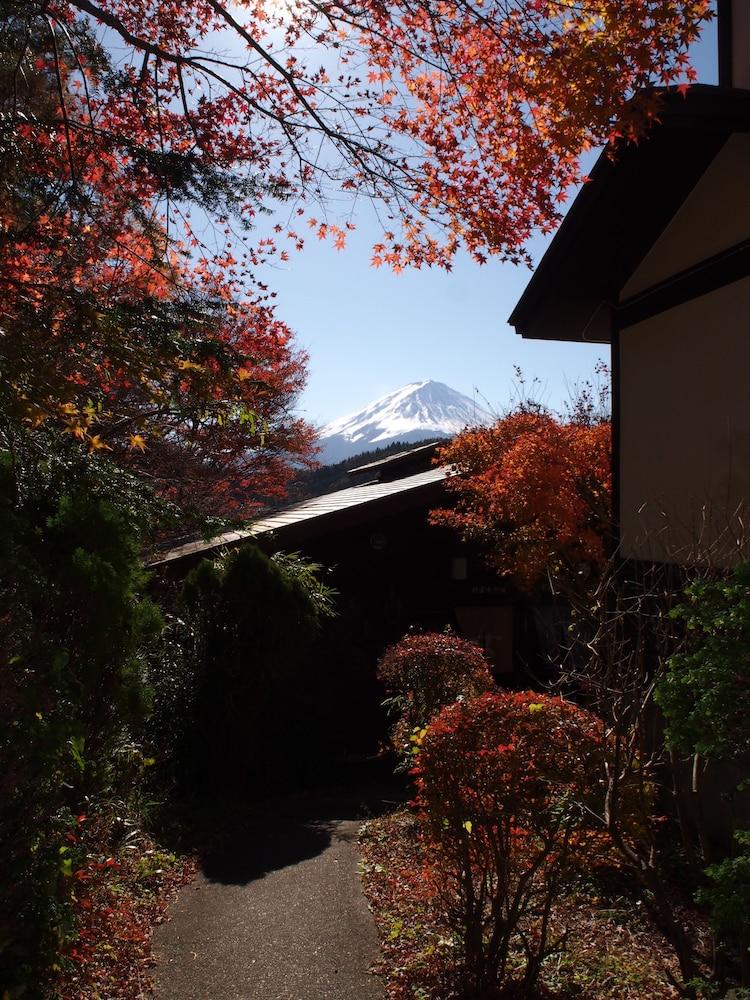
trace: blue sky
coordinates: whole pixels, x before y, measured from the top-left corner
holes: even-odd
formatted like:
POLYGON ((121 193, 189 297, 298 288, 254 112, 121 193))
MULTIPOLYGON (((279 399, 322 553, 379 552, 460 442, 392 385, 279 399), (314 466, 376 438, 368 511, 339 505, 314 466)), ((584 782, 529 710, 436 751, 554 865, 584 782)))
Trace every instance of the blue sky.
MULTIPOLYGON (((398 274, 369 266, 371 247, 380 233, 371 211, 363 207, 356 217, 357 231, 352 234, 347 249, 339 253, 326 243, 308 239, 305 250, 267 276, 278 295, 278 315, 289 324, 310 356, 308 387, 299 404, 305 418, 320 424, 363 406, 372 399, 409 382, 427 379, 442 381, 471 396, 475 390, 496 410, 502 410, 513 389, 513 365, 520 365, 528 379, 539 378, 543 398, 554 407, 567 397, 567 385, 590 376, 598 358, 609 359, 605 346, 523 341, 506 322, 530 275, 528 268, 506 264, 477 265, 466 257, 459 258, 453 271, 408 271, 398 274)), ((715 83, 716 28, 712 22, 693 55, 701 82, 715 83)), ((529 245, 530 252, 537 261, 549 242, 540 236, 529 245)))

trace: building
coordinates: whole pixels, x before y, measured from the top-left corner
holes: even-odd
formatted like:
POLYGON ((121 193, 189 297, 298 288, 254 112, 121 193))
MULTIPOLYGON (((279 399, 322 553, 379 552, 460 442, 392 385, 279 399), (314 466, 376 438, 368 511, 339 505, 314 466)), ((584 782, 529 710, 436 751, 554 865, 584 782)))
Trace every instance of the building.
POLYGON ((380 707, 384 694, 375 677, 375 667, 386 646, 398 640, 411 629, 437 632, 449 626, 462 636, 478 642, 489 655, 498 679, 513 686, 529 686, 528 667, 535 673, 544 667, 545 637, 555 625, 554 609, 543 609, 502 581, 486 566, 481 552, 463 541, 452 529, 430 525, 428 512, 451 501, 443 486, 451 470, 431 464, 438 446, 432 444, 350 470, 351 486, 261 516, 241 529, 230 531, 208 541, 191 541, 171 549, 150 565, 159 577, 179 581, 198 561, 243 544, 255 543, 268 553, 297 551, 330 569, 327 580, 338 592, 338 617, 327 628, 311 666, 331 697, 331 724, 352 726, 346 741, 348 751, 371 748, 384 734, 384 717, 380 707))
POLYGON ((665 92, 660 121, 638 145, 622 146, 613 157, 605 150, 579 193, 509 320, 519 334, 530 338, 597 342, 610 345, 613 381, 613 446, 615 509, 621 552, 625 557, 683 562, 708 557, 727 564, 744 554, 742 518, 750 501, 750 220, 750 4, 743 0, 722 0, 719 4, 720 70, 718 86, 692 86, 685 96, 673 90, 665 92))

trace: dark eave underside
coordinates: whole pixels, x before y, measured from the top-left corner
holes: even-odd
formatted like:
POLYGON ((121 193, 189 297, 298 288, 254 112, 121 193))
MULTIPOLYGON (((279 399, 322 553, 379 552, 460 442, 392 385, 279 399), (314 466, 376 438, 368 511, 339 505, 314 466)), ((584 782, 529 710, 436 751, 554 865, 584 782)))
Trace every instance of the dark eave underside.
POLYGON ((661 122, 641 144, 621 147, 613 159, 605 150, 592 170, 590 182, 581 189, 508 321, 525 338, 566 340, 607 340, 606 310, 673 217, 732 132, 750 131, 750 92, 726 90, 707 86, 694 86, 685 98, 674 92, 666 93, 661 122))

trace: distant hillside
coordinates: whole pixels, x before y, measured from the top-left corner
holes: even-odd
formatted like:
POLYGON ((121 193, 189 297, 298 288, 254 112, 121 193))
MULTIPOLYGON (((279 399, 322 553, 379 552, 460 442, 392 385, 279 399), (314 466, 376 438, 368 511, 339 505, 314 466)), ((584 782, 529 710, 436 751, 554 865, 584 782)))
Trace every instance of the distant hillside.
POLYGON ((290 485, 285 503, 293 503, 352 486, 351 478, 347 474, 348 470, 371 463, 401 452, 443 440, 437 436, 409 442, 397 441, 380 448, 369 449, 334 464, 323 466, 317 469, 302 471, 290 485))

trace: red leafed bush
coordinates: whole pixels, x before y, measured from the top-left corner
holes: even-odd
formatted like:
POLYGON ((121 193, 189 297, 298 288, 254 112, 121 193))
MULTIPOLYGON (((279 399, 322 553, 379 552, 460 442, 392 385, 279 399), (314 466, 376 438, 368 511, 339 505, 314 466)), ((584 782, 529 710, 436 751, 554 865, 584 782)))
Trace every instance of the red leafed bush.
POLYGON ((524 972, 517 986, 519 996, 532 996, 543 959, 561 946, 561 940, 549 941, 551 907, 561 888, 607 848, 595 810, 604 777, 605 743, 602 722, 593 715, 558 698, 529 693, 490 693, 448 706, 433 720, 420 743, 415 770, 422 823, 442 889, 442 905, 462 946, 464 996, 489 999, 520 966, 524 972))
POLYGON ((489 564, 523 588, 530 591, 551 572, 555 575, 574 573, 584 565, 594 568, 602 565, 611 528, 611 426, 605 421, 588 424, 582 420, 563 421, 544 411, 521 409, 498 421, 494 426, 465 430, 439 451, 439 462, 453 466, 459 474, 448 479, 446 485, 456 500, 450 508, 432 511, 431 521, 457 529, 465 538, 477 541, 487 547, 489 564))
POLYGON ((447 632, 407 636, 387 649, 378 665, 378 678, 385 684, 390 696, 387 702, 391 710, 398 718, 392 730, 392 738, 397 751, 406 757, 410 752, 410 736, 414 729, 424 727, 441 708, 459 698, 471 698, 495 687, 489 664, 480 647, 447 632))

